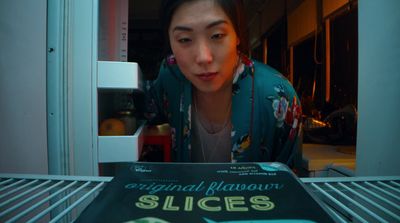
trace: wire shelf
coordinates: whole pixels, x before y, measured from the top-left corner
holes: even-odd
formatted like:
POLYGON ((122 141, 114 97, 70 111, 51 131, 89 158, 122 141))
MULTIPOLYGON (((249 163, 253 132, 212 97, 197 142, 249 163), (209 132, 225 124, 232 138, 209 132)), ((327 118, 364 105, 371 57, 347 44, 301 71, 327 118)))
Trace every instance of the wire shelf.
POLYGON ((107 182, 111 181, 112 177, 90 177, 68 176, 36 175, 0 174, 0 222, 70 222, 77 218, 79 214, 94 198, 102 189, 107 182))
POLYGON ((400 222, 400 177, 346 177, 342 178, 303 178, 301 179, 313 193, 320 198, 330 212, 338 218, 339 222, 400 222))
MULTIPOLYGON (((0 222, 73 222, 90 202, 94 199, 107 183, 111 181, 113 177, 94 177, 72 176, 43 175, 0 174, 0 222)), ((362 177, 328 178, 301 178, 301 181, 305 183, 306 187, 323 202, 328 211, 337 217, 339 222, 400 222, 400 176, 394 177, 362 177)))

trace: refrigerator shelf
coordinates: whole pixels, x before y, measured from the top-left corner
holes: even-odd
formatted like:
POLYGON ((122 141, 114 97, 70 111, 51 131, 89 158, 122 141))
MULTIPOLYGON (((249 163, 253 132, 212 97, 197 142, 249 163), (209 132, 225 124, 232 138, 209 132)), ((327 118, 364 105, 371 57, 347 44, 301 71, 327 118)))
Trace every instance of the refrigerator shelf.
POLYGON ((140 68, 138 64, 134 62, 107 61, 97 61, 97 68, 98 71, 97 76, 97 88, 100 89, 120 90, 124 89, 129 90, 136 90, 143 91, 142 77, 142 73, 140 68))
POLYGON ((144 121, 138 121, 139 126, 134 135, 118 136, 98 136, 98 162, 101 163, 124 162, 134 162, 138 161, 141 151, 144 139, 143 130, 145 126, 146 122, 144 121))
POLYGON ((46 175, 33 175, 11 174, 0 174, 0 222, 70 222, 77 218, 79 214, 94 198, 102 189, 107 182, 111 181, 111 177, 66 176, 46 175))
MULTIPOLYGON (((0 174, 0 222, 73 222, 88 204, 94 199, 107 183, 111 181, 112 177, 61 176, 57 175, 33 175, 11 174, 0 174)), ((357 177, 335 178, 301 178, 301 180, 311 192, 322 200, 323 204, 332 214, 336 216, 339 222, 400 222, 400 176, 392 177, 357 177)))
POLYGON ((390 177, 348 177, 326 178, 301 178, 302 181, 312 193, 321 199, 325 206, 332 215, 336 216, 339 222, 400 222, 400 176, 392 176, 390 177))

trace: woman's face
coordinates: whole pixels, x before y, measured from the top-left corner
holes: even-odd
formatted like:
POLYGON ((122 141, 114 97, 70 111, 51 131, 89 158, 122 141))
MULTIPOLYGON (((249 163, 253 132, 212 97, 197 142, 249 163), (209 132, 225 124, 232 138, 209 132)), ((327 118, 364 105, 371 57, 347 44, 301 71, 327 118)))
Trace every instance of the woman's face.
POLYGON ((169 32, 170 45, 179 67, 187 79, 199 90, 206 93, 210 93, 218 91, 232 84, 233 78, 233 72, 236 67, 238 59, 237 51, 237 47, 239 40, 232 24, 229 18, 220 6, 212 0, 202 0, 184 3, 176 9, 171 21, 168 32, 169 32))

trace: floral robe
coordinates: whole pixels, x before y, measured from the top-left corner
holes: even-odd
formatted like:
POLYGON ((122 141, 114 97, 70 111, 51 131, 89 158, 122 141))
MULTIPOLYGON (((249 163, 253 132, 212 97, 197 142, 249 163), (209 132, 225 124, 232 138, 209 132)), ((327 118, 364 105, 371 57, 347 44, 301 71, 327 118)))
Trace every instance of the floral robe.
MULTIPOLYGON (((232 125, 231 140, 232 144, 231 157, 231 162, 281 162, 293 167, 293 160, 299 153, 298 144, 301 115, 300 102, 292 86, 288 80, 269 66, 249 59, 241 55, 241 61, 244 65, 244 70, 234 78, 232 97, 232 115, 231 119, 232 125)), ((172 160, 178 162, 191 162, 191 131, 192 85, 183 75, 176 64, 162 63, 159 74, 155 81, 146 83, 147 114, 150 124, 158 124, 168 122, 172 129, 172 160)))

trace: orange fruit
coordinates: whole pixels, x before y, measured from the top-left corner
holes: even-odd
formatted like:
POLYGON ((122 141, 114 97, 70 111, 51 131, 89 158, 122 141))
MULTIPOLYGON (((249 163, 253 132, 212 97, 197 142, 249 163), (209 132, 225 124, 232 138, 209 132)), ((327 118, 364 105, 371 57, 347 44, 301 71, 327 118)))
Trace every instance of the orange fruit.
POLYGON ((124 123, 120 120, 115 118, 108 118, 110 119, 106 119, 101 122, 99 131, 99 135, 104 136, 123 135, 125 135, 126 131, 124 123))

